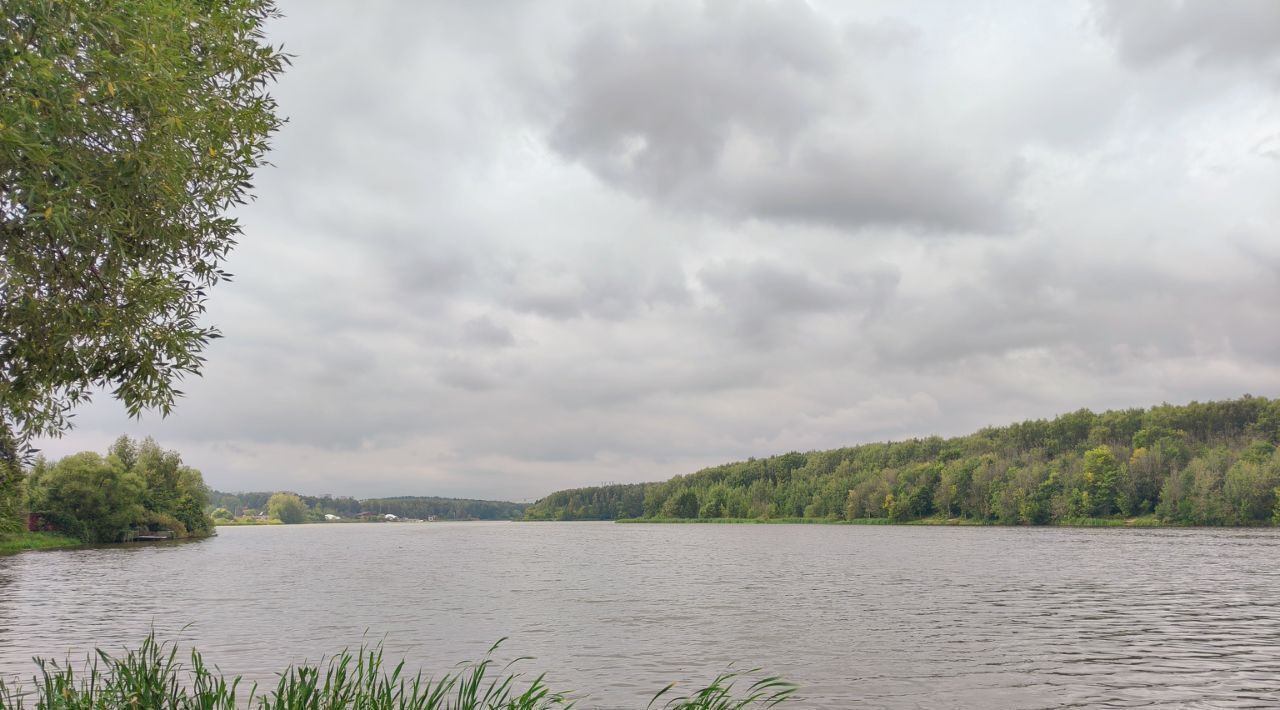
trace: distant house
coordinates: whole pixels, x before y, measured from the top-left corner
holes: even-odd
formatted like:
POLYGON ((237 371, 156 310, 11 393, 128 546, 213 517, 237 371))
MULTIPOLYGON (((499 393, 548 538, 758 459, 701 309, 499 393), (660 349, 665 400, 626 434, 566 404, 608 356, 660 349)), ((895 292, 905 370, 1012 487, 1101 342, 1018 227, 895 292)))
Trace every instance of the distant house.
POLYGON ((340 516, 333 514, 325 514, 324 518, 327 521, 332 521, 341 520, 340 516))
POLYGON ((428 522, 434 522, 438 520, 437 516, 435 515, 430 515, 426 518, 428 522))
POLYGON ((393 521, 398 520, 398 516, 389 513, 384 516, 385 520, 389 521, 393 521))

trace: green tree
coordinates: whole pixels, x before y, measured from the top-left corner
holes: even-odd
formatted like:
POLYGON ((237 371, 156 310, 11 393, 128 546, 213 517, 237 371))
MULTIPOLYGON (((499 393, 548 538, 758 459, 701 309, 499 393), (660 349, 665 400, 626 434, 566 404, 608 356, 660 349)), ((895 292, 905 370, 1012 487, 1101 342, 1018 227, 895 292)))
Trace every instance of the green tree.
POLYGON ((270 517, 276 518, 287 524, 295 524, 305 522, 308 508, 297 495, 286 493, 276 493, 268 500, 267 507, 270 517))
POLYGON ((697 518, 700 507, 697 494, 692 490, 685 488, 675 495, 667 499, 662 509, 662 516, 673 518, 697 518))
MULTIPOLYGON (((133 470, 138 461, 139 451, 138 444, 132 439, 126 435, 120 435, 108 449, 108 456, 114 456, 119 459, 126 470, 133 470)), ((148 437, 148 441, 152 441, 148 437)))
POLYGON ((282 124, 266 88, 287 63, 287 57, 264 42, 263 23, 278 14, 272 0, 137 0, 131 2, 4 0, 0 21, 0 434, 7 432, 23 453, 34 435, 57 435, 69 428, 69 411, 98 388, 109 389, 134 416, 146 408, 168 413, 178 394, 177 379, 201 371, 203 349, 218 331, 198 323, 209 288, 230 277, 220 268, 241 230, 227 210, 249 198, 252 172, 263 163, 269 136, 282 124))
POLYGON ((20 531, 22 528, 19 510, 22 498, 23 480, 22 470, 14 460, 0 457, 0 537, 20 531))
POLYGON ((1247 448, 1244 454, 1226 473, 1221 491, 1230 524, 1243 525, 1265 522, 1271 517, 1276 502, 1274 493, 1276 486, 1280 484, 1280 461, 1272 460, 1271 451, 1269 447, 1265 452, 1260 454, 1254 449, 1252 456, 1247 448))
POLYGON ((1120 475, 1120 466, 1110 448, 1106 446, 1099 446, 1086 452, 1084 456, 1084 491, 1087 495, 1088 505, 1087 514, 1104 516, 1113 514, 1118 511, 1117 498, 1120 475))
POLYGON ((120 436, 109 449, 109 455, 121 462, 125 469, 139 476, 145 485, 142 500, 145 509, 161 517, 152 522, 162 525, 177 521, 185 534, 200 536, 212 533, 214 528, 212 520, 203 512, 210 504, 210 493, 199 471, 183 464, 180 454, 175 451, 162 449, 154 439, 148 437, 139 444, 126 436, 120 436))
POLYGON ((174 509, 181 494, 179 490, 179 471, 183 467, 180 454, 175 451, 163 449, 154 439, 147 437, 143 442, 134 447, 136 464, 130 469, 142 477, 146 485, 146 504, 148 509, 167 511, 174 509))
POLYGON ((204 482, 200 471, 188 466, 181 466, 178 471, 176 486, 177 495, 172 514, 184 523, 190 535, 209 535, 215 530, 212 520, 204 511, 210 505, 210 491, 204 482))
POLYGON ((144 517, 145 511, 141 502, 145 483, 135 474, 125 471, 119 460, 113 457, 104 458, 95 452, 83 452, 62 459, 50 467, 33 469, 28 485, 31 509, 44 515, 64 530, 89 542, 119 542, 132 525, 144 517))

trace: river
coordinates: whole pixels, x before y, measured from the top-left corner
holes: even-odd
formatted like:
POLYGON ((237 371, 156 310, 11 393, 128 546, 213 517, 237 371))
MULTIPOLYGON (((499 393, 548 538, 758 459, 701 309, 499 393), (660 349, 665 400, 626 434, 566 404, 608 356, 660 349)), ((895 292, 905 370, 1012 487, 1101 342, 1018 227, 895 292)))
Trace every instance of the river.
POLYGON ((643 708, 652 694, 673 680, 691 688, 729 667, 759 666, 801 685, 795 708, 886 707, 1225 706, 1280 705, 1280 534, 1274 530, 968 528, 792 525, 621 525, 606 523, 407 523, 222 528, 216 538, 193 542, 24 553, 0 559, 0 674, 30 676, 32 655, 81 658, 94 645, 111 650, 136 645, 149 629, 187 649, 193 644, 225 672, 273 685, 276 670, 368 641, 383 641, 388 656, 438 674, 507 637, 498 657, 535 656, 516 667, 546 673, 553 689, 580 691, 583 708, 643 708))

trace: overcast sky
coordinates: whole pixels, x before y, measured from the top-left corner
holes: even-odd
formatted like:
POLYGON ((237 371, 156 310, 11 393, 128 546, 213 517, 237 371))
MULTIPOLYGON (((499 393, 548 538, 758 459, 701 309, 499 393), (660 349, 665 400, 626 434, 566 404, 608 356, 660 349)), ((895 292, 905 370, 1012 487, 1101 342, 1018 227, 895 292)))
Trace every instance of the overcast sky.
POLYGON ((224 490, 292 489, 311 494, 418 494, 528 500, 567 486, 662 479, 733 459, 980 428, 1058 413, 1280 392, 1280 4, 1271 0, 1028 2, 463 2, 285 0, 271 38, 297 56, 274 92, 290 121, 274 142, 273 163, 256 181, 257 202, 240 213, 246 234, 227 266, 237 278, 211 293, 209 319, 225 332, 172 416, 131 421, 107 395, 80 411, 75 432, 42 446, 50 456, 104 447, 118 434, 153 435, 224 490))

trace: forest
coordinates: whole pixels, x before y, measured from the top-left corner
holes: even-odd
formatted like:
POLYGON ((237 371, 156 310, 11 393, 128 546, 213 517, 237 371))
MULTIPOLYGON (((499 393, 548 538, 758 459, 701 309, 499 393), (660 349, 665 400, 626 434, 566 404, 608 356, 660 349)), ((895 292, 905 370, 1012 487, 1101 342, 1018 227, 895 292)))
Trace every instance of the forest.
POLYGON ((1095 413, 1084 409, 1047 420, 1032 420, 952 438, 932 437, 803 453, 795 452, 715 466, 661 482, 581 488, 556 492, 536 502, 525 512, 528 520, 704 519, 797 519, 838 522, 963 522, 1017 525, 1132 523, 1177 525, 1244 526, 1280 524, 1280 455, 1276 448, 1280 426, 1280 401, 1248 395, 1238 399, 1095 413))
MULTIPOLYGON (((451 520, 508 520, 521 518, 529 504, 500 501, 408 496, 362 499, 346 496, 323 495, 319 496, 294 494, 305 507, 307 520, 323 520, 325 513, 347 518, 356 517, 362 512, 389 513, 400 517, 424 519, 431 516, 451 520)), ((231 493, 212 491, 209 505, 216 510, 225 510, 234 516, 242 515, 245 510, 258 511, 267 510, 269 501, 276 492, 247 492, 231 493)))

